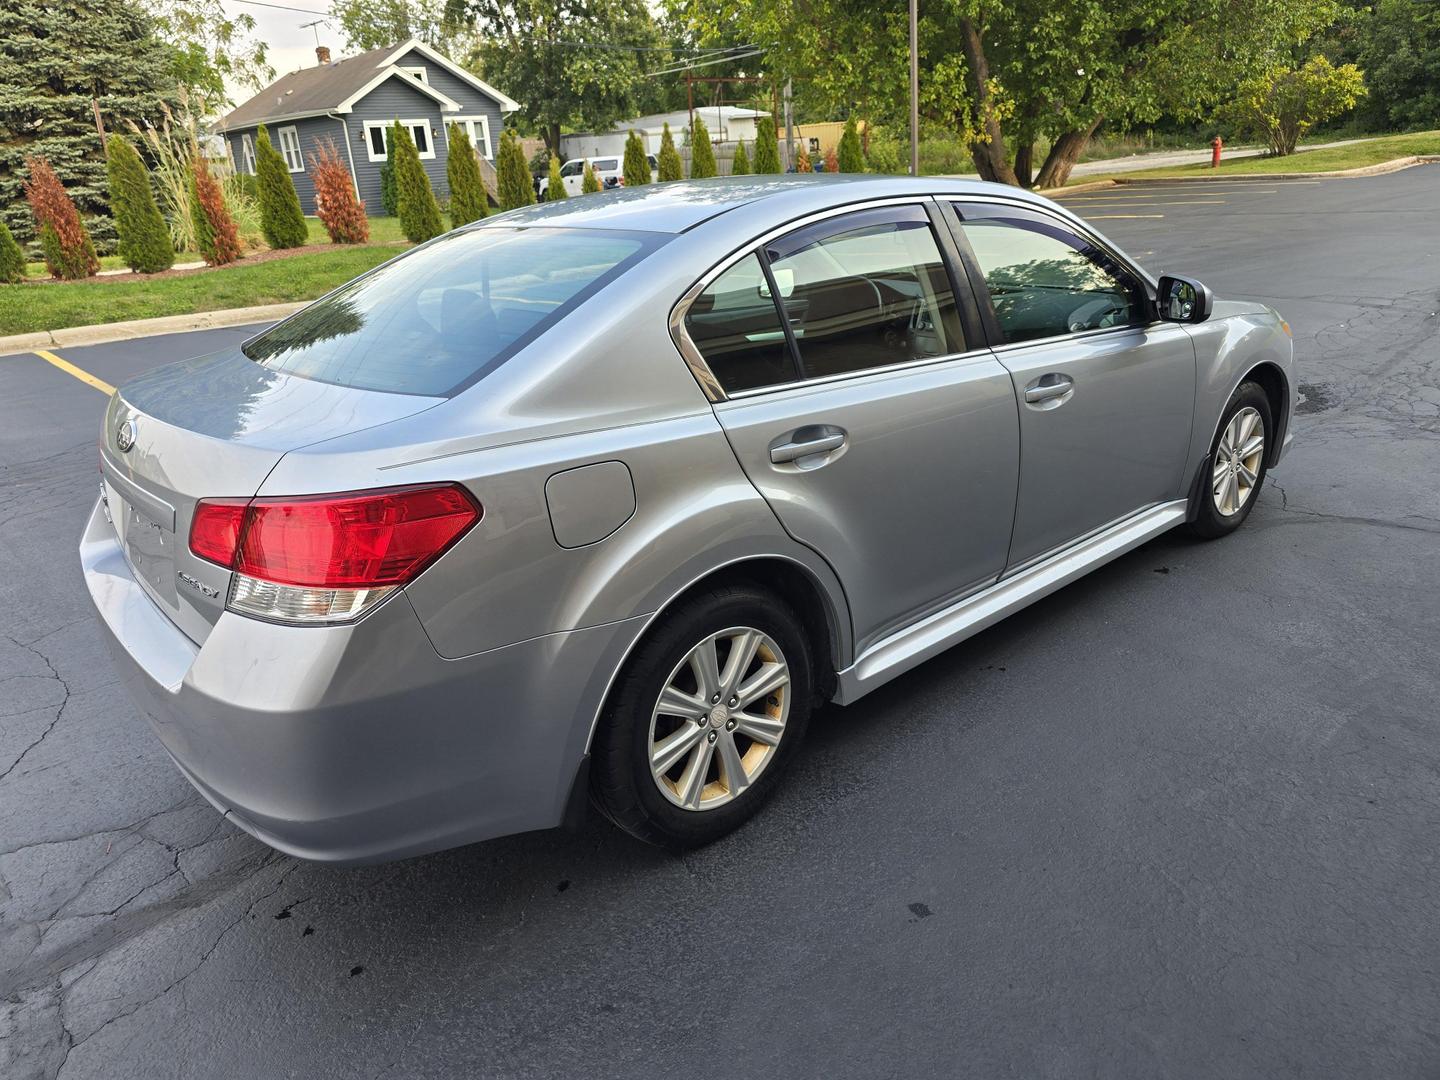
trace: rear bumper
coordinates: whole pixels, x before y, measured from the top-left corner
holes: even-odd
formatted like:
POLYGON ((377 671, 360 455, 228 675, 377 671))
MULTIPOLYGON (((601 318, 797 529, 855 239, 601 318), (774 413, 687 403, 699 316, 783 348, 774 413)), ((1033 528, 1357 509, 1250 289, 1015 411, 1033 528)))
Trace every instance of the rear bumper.
POLYGON ((399 858, 560 823, 597 709, 614 672, 644 619, 537 638, 458 660, 445 660, 434 651, 406 595, 399 593, 357 624, 332 627, 285 627, 225 612, 200 646, 184 635, 140 589, 97 502, 80 548, 84 576, 127 689, 180 769, 202 794, 241 827, 278 850, 307 859, 350 864, 399 858))

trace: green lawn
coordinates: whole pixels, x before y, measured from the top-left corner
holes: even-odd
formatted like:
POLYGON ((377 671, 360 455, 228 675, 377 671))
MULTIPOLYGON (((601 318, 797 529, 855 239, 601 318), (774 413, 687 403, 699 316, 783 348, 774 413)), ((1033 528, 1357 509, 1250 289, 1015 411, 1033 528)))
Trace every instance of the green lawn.
POLYGON ((372 245, 356 247, 335 246, 329 250, 247 265, 244 261, 225 268, 198 270, 155 280, 136 275, 121 278, 50 284, 0 285, 0 336, 93 324, 312 299, 396 255, 400 249, 394 245, 372 245))
POLYGON ((1309 151, 1279 158, 1253 157, 1224 161, 1218 169, 1211 169, 1208 164, 1176 166, 1103 175, 1086 175, 1073 178, 1072 183, 1088 183, 1100 180, 1170 179, 1198 175, 1263 175, 1277 173, 1339 171, 1383 163, 1407 156, 1440 154, 1440 130, 1371 139, 1349 145, 1309 151))
MULTIPOLYGON (((405 239, 397 217, 383 216, 370 218, 370 243, 375 244, 403 242, 405 239)), ((323 225, 317 217, 306 217, 309 232, 308 244, 329 244, 329 237, 323 225)), ((126 262, 118 255, 100 256, 101 270, 124 269, 126 262)), ((36 261, 27 263, 27 275, 42 280, 48 276, 43 262, 36 261)), ((188 251, 176 253, 175 263, 182 264, 202 261, 199 253, 188 251)))

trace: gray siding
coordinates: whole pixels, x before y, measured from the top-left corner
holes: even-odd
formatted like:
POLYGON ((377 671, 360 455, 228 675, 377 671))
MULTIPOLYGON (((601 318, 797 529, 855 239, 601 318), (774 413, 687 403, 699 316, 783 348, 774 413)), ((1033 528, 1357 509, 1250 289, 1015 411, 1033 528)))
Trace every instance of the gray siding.
MULTIPOLYGON (((380 188, 381 161, 370 162, 365 130, 367 123, 389 123, 397 119, 426 121, 430 126, 435 158, 421 159, 436 195, 443 205, 449 194, 446 170, 448 143, 446 124, 456 117, 486 116, 490 138, 489 157, 493 161, 504 119, 497 101, 413 51, 397 61, 398 66, 425 67, 429 86, 460 104, 459 113, 443 113, 440 103, 398 77, 384 81, 342 117, 316 117, 266 124, 272 141, 279 150, 279 127, 295 126, 305 158, 306 171, 290 174, 305 213, 315 214, 314 188, 309 172, 310 156, 325 138, 333 139, 343 160, 353 168, 358 193, 370 215, 384 214, 380 188)), ((236 166, 244 171, 241 135, 256 137, 256 127, 232 129, 224 134, 236 166)))
MULTIPOLYGON (((305 171, 290 173, 304 213, 312 216, 315 212, 315 195, 313 182, 310 172, 312 155, 318 152, 319 145, 327 139, 333 142, 338 153, 348 164, 350 160, 346 153, 346 129, 342 120, 325 117, 314 117, 280 122, 265 125, 275 150, 280 151, 278 129, 292 126, 296 128, 304 161, 305 171)), ((253 143, 257 138, 258 128, 234 129, 226 137, 234 163, 239 171, 245 171, 245 160, 241 145, 243 135, 249 135, 253 143)), ((363 156, 363 147, 352 143, 349 150, 358 157, 363 156)))

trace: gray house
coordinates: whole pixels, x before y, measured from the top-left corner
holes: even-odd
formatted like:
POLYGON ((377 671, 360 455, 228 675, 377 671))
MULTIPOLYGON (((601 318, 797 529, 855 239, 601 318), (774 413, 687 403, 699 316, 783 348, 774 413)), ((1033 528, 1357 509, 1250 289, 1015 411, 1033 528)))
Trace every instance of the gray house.
POLYGON ((396 119, 409 129, 436 194, 442 199, 449 195, 446 174, 449 123, 460 123, 482 159, 493 163, 504 114, 518 109, 518 103, 415 38, 399 46, 373 50, 331 62, 327 47, 316 48, 318 66, 291 72, 228 114, 217 126, 238 172, 254 174, 256 128, 264 123, 272 143, 285 159, 305 213, 315 213, 314 187, 309 173, 310 155, 328 138, 347 163, 369 214, 381 213, 380 168, 387 156, 387 129, 396 119))

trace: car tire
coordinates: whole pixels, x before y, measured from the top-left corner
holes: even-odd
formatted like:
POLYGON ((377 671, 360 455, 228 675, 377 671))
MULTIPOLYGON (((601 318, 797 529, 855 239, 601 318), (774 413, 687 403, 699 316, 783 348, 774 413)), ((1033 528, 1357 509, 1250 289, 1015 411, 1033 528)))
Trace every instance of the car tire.
POLYGON ((1189 525, 1191 534, 1204 539, 1215 539, 1231 533, 1245 521, 1256 503, 1268 470, 1266 464, 1274 434, 1274 423, 1268 397, 1262 387, 1248 380, 1237 388, 1224 410, 1210 454, 1202 468, 1205 472, 1199 480, 1196 513, 1189 525), (1261 441, 1257 449, 1247 453, 1252 448, 1257 433, 1261 441))
POLYGON ((592 801, 614 824, 639 839, 676 851, 706 845, 745 823, 767 799, 802 740, 812 707, 811 652, 801 620, 775 594, 743 583, 703 592, 662 616, 636 648, 617 679, 593 740, 590 777, 592 801), (700 679, 707 641, 712 648, 711 691, 705 694, 700 679), (744 667, 725 688, 733 654, 744 667), (651 770, 657 752, 663 766, 673 754, 681 754, 662 771, 651 770), (728 711, 732 701, 738 701, 734 715, 728 711), (728 696, 713 700, 723 687, 728 696))

